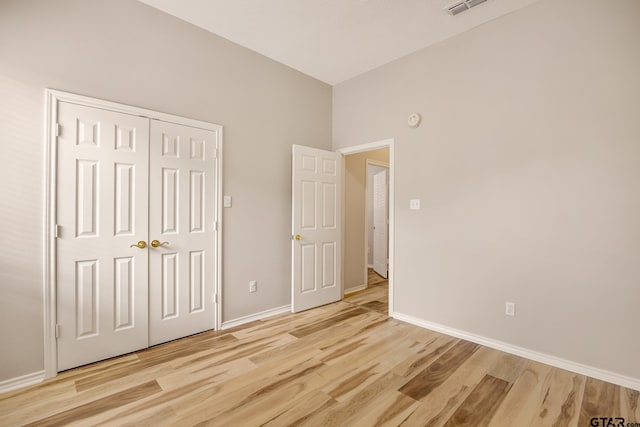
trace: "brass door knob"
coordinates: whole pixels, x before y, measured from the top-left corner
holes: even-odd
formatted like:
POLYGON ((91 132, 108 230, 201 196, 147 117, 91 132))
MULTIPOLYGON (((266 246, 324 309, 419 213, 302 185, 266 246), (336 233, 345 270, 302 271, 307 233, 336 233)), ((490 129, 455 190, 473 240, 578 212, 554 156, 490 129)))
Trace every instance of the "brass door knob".
POLYGON ((158 240, 154 240, 151 242, 151 246, 154 248, 155 248, 168 245, 170 243, 168 242, 161 242, 158 240))
POLYGON ((130 245, 130 247, 136 247, 142 249, 146 248, 147 245, 146 242, 141 240, 142 241, 137 242, 137 244, 130 245))
POLYGON ((294 240, 298 240, 298 241, 302 239, 302 236, 298 234, 296 234, 294 238, 296 239, 294 240))

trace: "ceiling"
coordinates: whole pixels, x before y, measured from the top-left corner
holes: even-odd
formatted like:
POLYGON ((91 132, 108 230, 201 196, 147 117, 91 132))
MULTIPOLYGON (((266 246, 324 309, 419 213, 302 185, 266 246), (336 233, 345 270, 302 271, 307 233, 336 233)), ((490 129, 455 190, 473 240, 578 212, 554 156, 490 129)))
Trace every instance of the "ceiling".
POLYGON ((490 0, 456 16, 450 16, 444 9, 456 0, 179 0, 139 0, 145 3, 332 85, 339 83, 411 53, 538 1, 534 0, 490 0))

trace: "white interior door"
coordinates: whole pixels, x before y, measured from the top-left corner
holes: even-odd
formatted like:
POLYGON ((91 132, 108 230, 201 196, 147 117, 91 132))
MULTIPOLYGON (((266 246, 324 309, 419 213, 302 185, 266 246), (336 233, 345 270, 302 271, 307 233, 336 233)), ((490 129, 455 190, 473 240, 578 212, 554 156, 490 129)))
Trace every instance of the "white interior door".
POLYGON ((147 347, 148 341, 147 250, 130 246, 148 239, 148 119, 69 103, 59 102, 58 107, 58 122, 61 126, 58 142, 57 218, 58 226, 57 252, 58 256, 57 275, 58 371, 147 347))
POLYGON ((157 344, 214 328, 215 314, 214 296, 216 276, 216 236, 217 164, 218 132, 155 120, 151 120, 150 131, 151 138, 150 155, 150 241, 157 240, 162 246, 149 248, 150 345, 157 344))
POLYGON ((376 272, 386 279, 388 275, 388 196, 387 169, 379 172, 374 175, 373 192, 373 223, 374 227, 373 234, 373 267, 376 272))
POLYGON ((293 144, 292 187, 292 311, 297 312, 340 300, 342 295, 341 278, 341 212, 340 208, 342 177, 342 157, 337 153, 293 144))

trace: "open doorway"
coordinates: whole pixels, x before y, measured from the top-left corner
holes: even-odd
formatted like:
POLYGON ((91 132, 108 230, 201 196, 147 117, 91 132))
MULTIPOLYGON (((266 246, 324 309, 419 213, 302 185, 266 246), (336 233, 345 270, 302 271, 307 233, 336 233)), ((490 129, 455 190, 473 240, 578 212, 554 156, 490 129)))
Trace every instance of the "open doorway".
POLYGON ((344 157, 344 197, 343 288, 346 301, 364 304, 377 311, 383 311, 392 314, 393 264, 393 140, 386 140, 375 143, 338 150, 344 157))

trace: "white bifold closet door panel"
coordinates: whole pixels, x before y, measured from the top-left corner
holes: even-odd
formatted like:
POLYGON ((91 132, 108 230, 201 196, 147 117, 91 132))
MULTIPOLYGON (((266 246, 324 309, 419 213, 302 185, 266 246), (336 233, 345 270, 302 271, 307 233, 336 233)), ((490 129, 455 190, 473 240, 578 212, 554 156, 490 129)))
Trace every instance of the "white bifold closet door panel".
POLYGON ((62 102, 58 106, 58 123, 62 126, 58 141, 57 220, 58 224, 57 255, 57 321, 59 328, 58 351, 58 371, 144 348, 148 345, 148 250, 130 246, 148 238, 148 191, 149 121, 145 118, 62 102))
POLYGON ((149 332, 150 346, 214 328, 214 290, 216 274, 215 231, 215 209, 217 197, 216 179, 218 132, 164 122, 151 119, 150 132, 150 229, 149 240, 158 240, 162 244, 149 250, 149 310, 150 327, 149 332))

